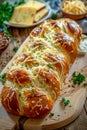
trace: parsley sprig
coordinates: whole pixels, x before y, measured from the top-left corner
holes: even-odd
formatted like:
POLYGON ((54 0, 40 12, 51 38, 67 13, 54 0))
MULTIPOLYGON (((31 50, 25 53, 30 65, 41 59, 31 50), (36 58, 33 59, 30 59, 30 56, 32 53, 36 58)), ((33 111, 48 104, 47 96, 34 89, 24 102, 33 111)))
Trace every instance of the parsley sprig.
POLYGON ((50 118, 54 116, 54 113, 52 111, 49 116, 50 118))
POLYGON ((6 79, 6 73, 2 73, 4 74, 0 75, 0 80, 2 83, 3 85, 5 83, 6 79))
POLYGON ((0 4, 0 26, 4 28, 5 30, 6 28, 6 26, 4 22, 7 21, 9 21, 12 15, 14 8, 15 7, 11 4, 5 1, 4 2, 0 4))
POLYGON ((13 49, 14 52, 17 52, 19 48, 17 47, 19 46, 15 46, 13 49))
POLYGON ((50 68, 52 67, 52 63, 47 63, 46 66, 50 68))
POLYGON ((83 87, 87 87, 87 83, 82 84, 85 86, 83 87))
POLYGON ((58 16, 57 13, 53 13, 51 16, 52 19, 55 20, 59 17, 58 16))
POLYGON ((67 99, 63 97, 62 100, 62 104, 63 102, 64 106, 66 106, 70 104, 70 100, 67 99))
POLYGON ((76 84, 80 85, 84 80, 85 82, 85 76, 83 74, 74 72, 72 76, 73 83, 76 84))

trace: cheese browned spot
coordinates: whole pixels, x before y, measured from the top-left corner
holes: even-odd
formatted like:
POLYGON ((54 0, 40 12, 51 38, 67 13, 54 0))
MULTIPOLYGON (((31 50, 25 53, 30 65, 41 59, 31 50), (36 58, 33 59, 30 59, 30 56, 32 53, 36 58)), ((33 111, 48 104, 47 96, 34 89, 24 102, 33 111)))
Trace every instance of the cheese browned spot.
POLYGON ((27 105, 27 108, 25 105, 23 108, 24 112, 24 116, 28 117, 26 116, 33 118, 34 117, 38 118, 38 117, 42 118, 46 116, 50 111, 52 107, 53 101, 50 97, 43 92, 39 90, 34 88, 33 91, 33 92, 32 94, 32 90, 24 90, 24 99, 26 99, 26 101, 25 101, 27 105))
POLYGON ((68 52, 70 57, 69 58, 71 63, 73 63, 73 62, 77 55, 77 49, 75 45, 74 46, 75 43, 73 39, 65 33, 61 32, 59 33, 58 33, 55 35, 53 37, 54 40, 56 40, 58 41, 54 44, 56 47, 59 46, 57 47, 61 46, 61 50, 62 48, 65 52, 66 49, 67 54, 68 52), (71 55, 76 54, 73 56, 71 55), (75 57, 74 58, 74 56, 75 56, 75 57))
MULTIPOLYGON (((22 68, 23 65, 27 65, 32 66, 37 64, 37 62, 35 58, 34 60, 34 55, 33 57, 30 53, 26 52, 26 53, 21 54, 16 57, 15 56, 15 60, 16 64, 19 64, 20 62, 22 68)), ((13 63, 14 65, 14 62, 13 63)))
POLYGON ((40 70, 39 69, 39 74, 41 77, 42 79, 43 77, 44 83, 45 81, 47 85, 48 84, 51 88, 53 92, 54 90, 56 94, 56 98, 60 93, 59 94, 61 86, 61 85, 59 81, 60 81, 54 72, 53 73, 50 69, 44 68, 40 70))
POLYGON ((59 54, 61 55, 54 55, 50 53, 46 55, 45 59, 52 64, 51 65, 51 66, 55 66, 58 70, 60 73, 61 75, 61 71, 65 76, 68 72, 69 68, 69 62, 66 62, 66 57, 64 57, 64 55, 59 54), (66 68, 66 69, 65 70, 65 68, 66 68))
POLYGON ((19 105, 18 101, 17 92, 14 88, 9 88, 9 86, 5 85, 4 86, 4 90, 3 88, 2 93, 5 93, 1 95, 2 99, 3 106, 7 109, 7 111, 12 113, 16 115, 18 115, 20 111, 19 105))
POLYGON ((27 71, 26 71, 22 69, 14 69, 10 71, 7 73, 7 77, 9 81, 10 80, 19 84, 25 85, 26 84, 30 83, 30 76, 27 71))

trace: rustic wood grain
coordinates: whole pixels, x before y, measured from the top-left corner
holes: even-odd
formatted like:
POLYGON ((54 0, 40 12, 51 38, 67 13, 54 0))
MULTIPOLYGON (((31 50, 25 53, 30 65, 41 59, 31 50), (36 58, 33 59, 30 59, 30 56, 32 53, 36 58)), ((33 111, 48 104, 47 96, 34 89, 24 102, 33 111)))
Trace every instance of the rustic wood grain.
POLYGON ((0 117, 0 130, 12 130, 13 127, 13 130, 14 130, 16 126, 14 126, 14 123, 9 120, 7 120, 4 118, 1 119, 0 117))
POLYGON ((86 100, 84 107, 86 114, 87 117, 87 97, 86 100))
POLYGON ((79 117, 73 122, 69 125, 65 127, 65 130, 87 130, 87 116, 85 112, 85 111, 84 107, 79 117))

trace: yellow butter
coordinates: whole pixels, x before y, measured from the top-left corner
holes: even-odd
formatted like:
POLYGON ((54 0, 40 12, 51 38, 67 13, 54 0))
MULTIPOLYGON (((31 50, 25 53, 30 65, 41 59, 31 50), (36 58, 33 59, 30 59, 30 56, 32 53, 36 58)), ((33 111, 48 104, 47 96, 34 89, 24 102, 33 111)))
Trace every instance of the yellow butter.
POLYGON ((26 24, 30 25, 33 24, 34 20, 34 19, 36 12, 37 9, 35 7, 26 5, 24 5, 26 4, 19 6, 15 8, 12 16, 10 21, 8 22, 15 24, 23 24, 28 25, 26 24))
POLYGON ((44 9, 40 10, 40 11, 36 13, 34 21, 37 22, 38 21, 45 16, 48 12, 48 10, 47 9, 44 9))
POLYGON ((37 12, 42 9, 45 8, 45 4, 39 1, 33 0, 28 0, 26 3, 27 5, 35 7, 37 10, 37 12))

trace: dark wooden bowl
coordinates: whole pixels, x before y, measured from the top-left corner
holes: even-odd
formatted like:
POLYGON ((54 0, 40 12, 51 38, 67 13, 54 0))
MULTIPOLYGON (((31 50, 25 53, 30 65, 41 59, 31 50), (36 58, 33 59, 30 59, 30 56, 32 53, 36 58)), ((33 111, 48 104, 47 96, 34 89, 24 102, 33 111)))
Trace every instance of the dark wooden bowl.
POLYGON ((9 43, 9 38, 4 32, 0 32, 0 54, 6 49, 9 43))

